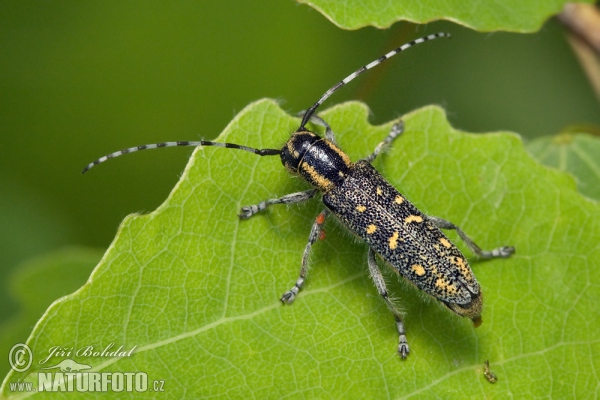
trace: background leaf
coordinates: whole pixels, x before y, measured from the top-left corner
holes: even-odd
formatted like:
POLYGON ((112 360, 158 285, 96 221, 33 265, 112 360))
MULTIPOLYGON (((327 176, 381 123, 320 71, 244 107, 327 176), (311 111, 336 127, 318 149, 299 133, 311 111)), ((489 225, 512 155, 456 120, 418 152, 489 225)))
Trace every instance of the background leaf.
MULTIPOLYGON (((101 258, 103 251, 82 247, 69 247, 40 256, 20 264, 9 279, 10 294, 19 306, 19 313, 11 318, 3 321, 0 325, 0 354, 8 355, 11 347, 18 343, 25 343, 36 323, 52 303, 56 299, 76 291, 85 283, 91 272, 101 258)), ((0 375, 8 374, 10 368, 7 357, 1 367, 0 375)))
POLYGON ((500 30, 518 32, 532 32, 538 30, 544 21, 551 16, 559 13, 567 0, 548 0, 544 1, 530 0, 489 1, 484 3, 474 0, 458 2, 443 0, 395 1, 377 0, 347 0, 343 1, 331 0, 297 0, 300 2, 312 6, 341 28, 350 29, 356 29, 366 26, 374 26, 380 28, 387 28, 397 21, 403 20, 419 23, 426 23, 436 20, 445 19, 481 31, 493 31, 500 30))
POLYGON ((600 136, 595 136, 585 133, 586 129, 580 129, 576 129, 553 136, 549 136, 538 138, 527 143, 526 147, 530 153, 544 164, 572 174, 576 178, 578 190, 585 195, 596 200, 600 200, 600 136))
MULTIPOLYGON (((440 108, 428 107, 405 116, 406 132, 374 165, 423 211, 456 222, 485 249, 508 244, 516 246, 517 253, 512 259, 472 263, 485 295, 484 325, 475 330, 469 321, 460 319, 419 295, 410 286, 391 280, 390 288, 404 308, 412 355, 404 362, 395 354, 397 338, 393 321, 366 274, 366 246, 356 242, 332 221, 326 222, 327 238, 315 246, 308 283, 293 306, 282 306, 277 298, 295 282, 311 223, 322 208, 316 200, 303 206, 275 207, 245 222, 235 216, 240 207, 307 187, 298 179, 290 179, 277 158, 261 158, 245 152, 210 148, 197 149, 182 178, 164 204, 151 214, 126 218, 107 253, 83 289, 54 303, 39 323, 28 342, 35 354, 34 366, 28 373, 8 375, 1 393, 10 396, 7 383, 19 380, 35 381, 40 360, 55 343, 71 347, 118 345, 137 349, 132 358, 75 358, 99 371, 147 372, 151 379, 164 379, 166 394, 172 397, 359 397, 437 396, 445 398, 526 396, 537 397, 594 397, 599 356, 599 262, 600 206, 577 193, 572 178, 541 166, 526 154, 518 137, 512 134, 469 135, 452 130, 440 108), (489 359, 499 382, 492 386, 482 377, 484 359, 489 359)), ((234 119, 219 139, 259 147, 280 146, 299 122, 286 115, 272 100, 253 103, 234 119)), ((367 123, 367 108, 360 103, 347 103, 322 113, 337 132, 340 144, 355 159, 367 155, 392 125, 372 126, 367 123)))

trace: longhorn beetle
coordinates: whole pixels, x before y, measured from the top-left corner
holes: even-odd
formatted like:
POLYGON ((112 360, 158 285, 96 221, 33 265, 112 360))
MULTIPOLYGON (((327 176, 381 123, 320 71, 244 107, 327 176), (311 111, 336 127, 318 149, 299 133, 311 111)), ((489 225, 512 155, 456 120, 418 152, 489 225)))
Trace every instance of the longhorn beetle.
POLYGON ((514 248, 509 246, 500 247, 490 251, 482 251, 459 227, 448 221, 422 213, 376 171, 371 164, 381 151, 403 132, 403 122, 397 123, 383 141, 378 144, 371 155, 355 163, 337 146, 332 129, 326 122, 314 114, 320 105, 335 92, 361 74, 414 45, 450 35, 442 32, 414 40, 395 49, 357 70, 326 91, 317 102, 304 112, 300 126, 280 149, 257 149, 237 144, 206 141, 165 142, 129 148, 101 157, 84 168, 83 173, 99 163, 124 154, 147 149, 178 146, 213 146, 242 150, 262 156, 280 156, 282 163, 289 172, 305 179, 313 188, 278 198, 266 200, 255 205, 243 207, 238 217, 245 220, 274 204, 292 204, 307 201, 320 192, 325 208, 317 217, 313 225, 303 254, 299 276, 292 288, 283 294, 280 300, 284 303, 292 303, 304 285, 308 270, 308 260, 312 245, 323 235, 322 228, 327 216, 331 213, 354 234, 363 239, 369 246, 367 261, 370 274, 379 293, 394 316, 399 337, 398 353, 403 360, 407 357, 409 350, 401 312, 390 299, 385 282, 376 260, 376 254, 395 272, 460 316, 471 318, 475 326, 481 325, 482 292, 466 259, 455 245, 439 229, 454 229, 471 251, 481 259, 506 258, 514 254, 514 248), (325 139, 305 127, 309 121, 325 127, 325 139))

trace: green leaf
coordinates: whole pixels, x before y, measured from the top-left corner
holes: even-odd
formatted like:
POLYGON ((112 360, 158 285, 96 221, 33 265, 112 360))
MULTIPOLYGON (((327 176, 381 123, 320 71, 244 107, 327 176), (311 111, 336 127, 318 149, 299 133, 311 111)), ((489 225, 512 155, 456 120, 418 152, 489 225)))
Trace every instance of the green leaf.
MULTIPOLYGON (((198 148, 170 197, 154 213, 126 217, 110 249, 81 290, 54 303, 41 319, 28 342, 35 356, 31 370, 6 377, 2 395, 11 396, 8 383, 20 380, 35 382, 41 367, 58 363, 65 357, 52 357, 47 364, 38 364, 56 344, 76 349, 92 345, 99 349, 113 345, 135 350, 131 357, 70 357, 103 372, 146 372, 150 380, 165 380, 165 394, 173 398, 234 397, 339 397, 370 398, 412 396, 450 398, 517 397, 593 397, 600 353, 600 312, 596 304, 600 294, 600 206, 578 194, 570 176, 541 166, 526 153, 518 136, 511 134, 472 135, 454 131, 440 108, 428 107, 405 116, 406 132, 373 165, 424 212, 446 218, 461 226, 484 249, 513 244, 518 252, 511 259, 472 263, 485 296, 484 323, 479 329, 419 294, 409 285, 389 279, 389 288, 406 312, 405 324, 412 354, 403 362, 396 353, 397 335, 394 320, 377 294, 366 272, 366 249, 333 221, 326 222, 327 238, 315 244, 307 284, 292 306, 283 306, 277 298, 295 282, 311 224, 322 207, 317 200, 298 206, 274 206, 245 222, 236 217, 239 207, 307 188, 300 179, 291 179, 277 157, 259 157, 245 152, 214 148, 198 148), (483 376, 483 361, 488 358, 499 383, 491 386, 483 376)), ((280 147, 299 121, 286 115, 272 100, 262 100, 247 107, 232 122, 218 140, 258 147, 280 147)), ((336 130, 338 141, 353 159, 368 155, 392 125, 369 126, 365 105, 348 102, 321 114, 336 130)), ((130 398, 156 395, 152 392, 130 394, 130 398)), ((98 168, 119 168, 117 160, 98 168)), ((465 251, 452 232, 449 236, 465 251)))
MULTIPOLYGON (((35 324, 54 300, 73 292, 83 285, 102 256, 102 251, 83 247, 68 247, 32 259, 20 264, 10 278, 8 286, 11 290, 11 295, 19 304, 20 308, 18 314, 0 324, 0 354, 9 354, 11 347, 18 343, 24 343, 29 336, 35 324)), ((9 365, 6 363, 1 366, 3 375, 9 372, 9 365)))
MULTIPOLYGON (((332 0, 297 0, 316 9, 332 22, 343 29, 358 29, 365 26, 374 26, 380 28, 387 28, 397 21, 402 20, 418 23, 426 23, 437 20, 443 19, 452 21, 478 31, 495 31, 532 32, 537 31, 548 18, 559 13, 568 1, 564 0, 510 0, 481 2, 476 0, 467 0, 459 2, 444 0, 395 1, 377 0, 348 0, 344 1, 332 0)), ((591 0, 585 1, 592 4, 591 0)))
POLYGON ((575 175, 577 186, 581 193, 595 200, 600 200, 600 136, 595 136, 585 133, 586 129, 574 129, 555 136, 549 136, 538 138, 527 143, 526 148, 531 154, 544 164, 575 175))

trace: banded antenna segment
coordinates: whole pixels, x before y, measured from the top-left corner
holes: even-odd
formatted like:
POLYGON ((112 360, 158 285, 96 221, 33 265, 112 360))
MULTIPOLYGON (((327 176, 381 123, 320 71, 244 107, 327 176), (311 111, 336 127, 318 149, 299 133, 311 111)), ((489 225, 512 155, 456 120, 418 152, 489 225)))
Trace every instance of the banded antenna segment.
POLYGON ((305 126, 320 105, 324 102, 334 93, 339 89, 366 71, 382 63, 397 54, 417 44, 442 37, 451 37, 450 33, 440 32, 420 38, 416 39, 401 46, 391 51, 357 70, 342 80, 337 83, 323 94, 321 98, 312 106, 307 110, 303 117, 299 130, 303 130, 305 126))
POLYGON ((167 147, 189 147, 210 146, 227 148, 238 149, 262 156, 281 155, 281 149, 258 149, 246 146, 230 143, 224 143, 201 140, 203 141, 188 141, 166 142, 152 144, 148 144, 124 149, 105 155, 90 163, 82 170, 82 174, 86 172, 93 167, 112 158, 114 158, 126 154, 144 150, 167 147))

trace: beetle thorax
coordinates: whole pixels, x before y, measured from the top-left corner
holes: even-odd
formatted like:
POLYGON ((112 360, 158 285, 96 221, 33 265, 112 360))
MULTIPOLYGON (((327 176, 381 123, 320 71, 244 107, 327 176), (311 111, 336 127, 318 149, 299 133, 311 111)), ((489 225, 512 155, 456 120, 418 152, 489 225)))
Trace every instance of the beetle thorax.
POLYGON ((352 163, 347 155, 333 143, 309 131, 299 131, 294 133, 284 146, 281 153, 281 160, 284 166, 292 173, 302 176, 307 182, 323 191, 327 191, 340 184, 345 178, 350 168, 352 167, 352 163))

